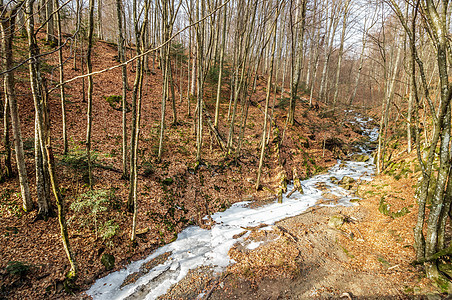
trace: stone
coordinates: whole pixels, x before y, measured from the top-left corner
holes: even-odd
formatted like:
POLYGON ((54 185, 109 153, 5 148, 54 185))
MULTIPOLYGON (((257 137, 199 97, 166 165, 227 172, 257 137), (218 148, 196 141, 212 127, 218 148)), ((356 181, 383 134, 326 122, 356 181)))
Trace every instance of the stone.
POLYGON ((370 160, 370 157, 368 155, 360 154, 355 154, 351 156, 351 160, 353 161, 360 162, 366 162, 370 160))
POLYGON ((356 180, 348 176, 344 176, 338 183, 340 187, 345 188, 343 189, 349 190, 351 189, 353 184, 355 181, 356 180))
POLYGON ((331 216, 328 222, 328 226, 332 228, 337 228, 341 227, 344 223, 344 219, 343 216, 337 215, 333 215, 335 216, 331 216))

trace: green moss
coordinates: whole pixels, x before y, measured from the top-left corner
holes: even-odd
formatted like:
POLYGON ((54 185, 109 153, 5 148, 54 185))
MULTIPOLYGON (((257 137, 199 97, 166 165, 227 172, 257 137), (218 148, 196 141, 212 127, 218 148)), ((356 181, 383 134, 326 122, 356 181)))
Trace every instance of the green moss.
POLYGON ((112 270, 114 268, 115 262, 115 257, 113 255, 107 254, 103 254, 101 258, 101 262, 104 266, 106 270, 112 270))
POLYGON ((174 181, 172 178, 168 177, 169 178, 164 178, 166 179, 162 180, 162 184, 167 185, 167 186, 172 184, 174 181))
POLYGON ((409 213, 410 213, 409 209, 406 207, 404 207, 396 212, 391 212, 390 209, 390 205, 385 201, 385 197, 383 195, 380 200, 378 211, 381 213, 394 219, 400 217, 404 216, 409 213))
POLYGON ((340 246, 343 251, 348 257, 353 259, 354 257, 354 255, 349 252, 345 247, 341 246, 340 246))
MULTIPOLYGON (((122 111, 122 96, 120 95, 112 95, 108 96, 104 96, 105 101, 114 109, 118 111, 122 111)), ((126 103, 126 111, 128 112, 130 111, 130 107, 129 103, 126 103)))
POLYGON ((7 273, 13 275, 23 276, 27 274, 31 267, 31 265, 27 263, 19 261, 11 261, 7 263, 6 270, 7 273))
POLYGON ((390 263, 382 256, 380 254, 377 258, 377 259, 383 266, 387 268, 390 267, 390 263))
POLYGON ((443 293, 450 293, 452 288, 451 286, 451 282, 446 278, 441 275, 433 279, 435 283, 441 291, 443 293))

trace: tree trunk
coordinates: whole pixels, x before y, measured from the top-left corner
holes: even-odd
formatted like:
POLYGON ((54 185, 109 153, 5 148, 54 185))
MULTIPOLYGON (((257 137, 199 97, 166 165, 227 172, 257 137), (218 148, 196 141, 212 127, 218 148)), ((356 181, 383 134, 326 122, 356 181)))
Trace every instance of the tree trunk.
MULTIPOLYGON (((121 69, 122 73, 122 137, 122 176, 124 179, 128 178, 127 157, 127 93, 128 86, 127 79, 127 65, 123 65, 121 69)), ((123 33, 123 29, 122 14, 123 16, 122 0, 116 0, 117 23, 118 25, 118 56, 120 63, 125 63, 125 56, 124 52, 125 42, 123 33)))
POLYGON ((389 113, 391 101, 393 97, 394 93, 395 82, 397 77, 400 57, 401 57, 401 52, 402 48, 399 47, 393 67, 392 77, 390 81, 389 86, 386 90, 385 96, 383 102, 382 109, 382 115, 380 123, 380 132, 378 141, 378 145, 376 161, 376 173, 379 174, 384 168, 384 142, 385 136, 384 131, 386 130, 389 117, 389 113))
POLYGON ((216 103, 215 110, 215 114, 214 125, 216 129, 218 129, 219 115, 219 110, 221 94, 221 88, 223 76, 224 58, 225 46, 226 36, 227 14, 227 5, 222 9, 224 10, 223 15, 223 23, 222 40, 220 48, 220 59, 219 74, 217 86, 216 103))
POLYGON ((266 142, 265 142, 267 131, 268 110, 269 104, 271 85, 272 78, 273 72, 274 59, 276 46, 276 33, 277 21, 279 13, 279 8, 278 6, 276 13, 274 26, 272 31, 273 39, 271 60, 269 74, 268 73, 267 89, 265 105, 264 120, 263 131, 261 143, 261 149, 260 156, 259 165, 256 183, 255 187, 257 191, 260 186, 260 181, 262 170, 264 158, 266 142))
POLYGON ((43 99, 42 80, 40 70, 39 50, 34 29, 34 23, 33 8, 34 0, 28 0, 26 9, 28 17, 27 20, 27 28, 29 48, 29 72, 31 88, 34 103, 35 113, 35 153, 37 194, 38 202, 38 215, 39 215, 45 218, 50 214, 50 207, 49 203, 50 199, 50 188, 49 176, 47 167, 48 163, 48 159, 45 148, 45 142, 47 138, 45 135, 47 131, 44 115, 45 104, 43 99))
MULTIPOLYGON (((292 53, 292 69, 291 92, 290 105, 289 107, 288 122, 290 125, 294 125, 294 117, 296 104, 296 100, 298 96, 298 88, 301 76, 302 67, 303 59, 303 46, 304 40, 305 24, 306 8, 307 0, 298 0, 298 4, 301 5, 301 19, 296 19, 297 24, 301 24, 299 26, 297 25, 295 30, 297 34, 297 44, 295 53, 292 53)), ((298 10, 297 13, 298 16, 298 10)))
POLYGON ((47 31, 46 40, 49 45, 53 47, 55 44, 56 38, 54 32, 54 18, 52 14, 54 10, 54 2, 51 0, 49 0, 45 2, 46 23, 47 21, 46 26, 47 31))
MULTIPOLYGON (((49 126, 45 126, 45 130, 44 135, 46 136, 45 147, 46 157, 48 157, 47 163, 48 167, 50 184, 55 198, 58 212, 58 220, 60 227, 60 231, 64 249, 70 265, 70 271, 66 274, 66 278, 73 283, 77 279, 78 273, 78 267, 76 259, 71 247, 69 239, 65 214, 64 198, 62 197, 55 172, 55 165, 52 146, 51 145, 51 135, 49 126)), ((48 108, 45 106, 43 109, 44 115, 44 119, 48 120, 48 108)), ((44 91, 44 99, 43 103, 46 104, 48 96, 47 91, 44 91)))
POLYGON ((15 28, 15 16, 19 6, 15 6, 10 12, 3 11, 1 15, 2 39, 2 52, 4 56, 3 63, 3 68, 5 71, 12 70, 4 74, 4 84, 5 92, 11 115, 11 120, 14 142, 20 187, 23 204, 23 210, 27 212, 31 210, 33 206, 30 193, 29 188, 23 145, 20 123, 15 91, 15 83, 13 66, 13 51, 12 51, 15 28))
POLYGON ((55 0, 55 7, 57 11, 56 13, 56 17, 58 36, 58 45, 59 49, 58 53, 60 68, 59 67, 60 75, 60 100, 62 112, 62 126, 63 148, 63 154, 66 154, 68 151, 68 147, 66 119, 65 91, 63 82, 64 82, 63 50, 62 47, 62 38, 61 15, 59 9, 59 0, 55 0))
POLYGON ((5 166, 5 173, 1 174, 0 177, 12 178, 13 174, 11 160, 11 149, 10 132, 9 134, 10 126, 10 115, 9 108, 8 97, 5 97, 5 100, 3 106, 3 124, 4 128, 3 133, 3 145, 5 149, 5 158, 4 162, 5 166))
POLYGON ((102 40, 104 39, 103 32, 103 28, 102 21, 103 23, 102 16, 102 11, 103 9, 102 0, 97 0, 97 31, 98 37, 101 41, 102 40))
POLYGON ((350 0, 346 0, 348 1, 345 3, 343 19, 343 23, 340 42, 340 46, 338 56, 337 68, 336 72, 335 91, 333 99, 333 113, 334 115, 337 103, 337 102, 339 90, 339 80, 341 71, 343 54, 345 35, 347 24, 347 20, 349 9, 350 0))
MULTIPOLYGON (((131 237, 131 241, 135 242, 136 237, 137 217, 138 212, 137 199, 137 193, 138 175, 137 177, 138 150, 140 129, 142 94, 142 89, 144 68, 143 66, 144 60, 140 57, 137 61, 137 78, 138 82, 137 91, 137 105, 136 114, 135 135, 131 137, 134 139, 132 152, 134 152, 133 157, 133 165, 131 168, 131 172, 133 172, 133 181, 131 181, 129 199, 129 210, 130 208, 130 194, 132 195, 133 209, 133 213, 131 237)), ((145 1, 145 17, 140 28, 139 23, 138 25, 139 20, 136 13, 137 11, 137 2, 134 0, 134 14, 135 34, 137 42, 137 54, 141 54, 141 46, 144 42, 149 13, 149 0, 145 1)))
MULTIPOLYGON (((93 187, 92 165, 91 158, 91 142, 92 120, 92 112, 93 90, 93 76, 89 74, 88 79, 88 89, 87 96, 88 94, 87 117, 87 121, 86 144, 86 148, 88 167, 88 172, 89 186, 91 190, 93 187)), ((88 38, 87 61, 87 70, 88 74, 92 73, 92 52, 93 44, 94 22, 94 0, 89 0, 89 11, 88 34, 88 38)))

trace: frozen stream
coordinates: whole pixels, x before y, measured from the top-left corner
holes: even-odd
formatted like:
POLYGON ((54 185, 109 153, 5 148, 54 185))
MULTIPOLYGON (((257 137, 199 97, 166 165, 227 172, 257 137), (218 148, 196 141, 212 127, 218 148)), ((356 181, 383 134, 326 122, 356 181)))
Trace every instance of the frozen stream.
MULTIPOLYGON (((331 182, 330 178, 334 176, 339 180, 345 176, 363 180, 371 180, 374 170, 374 165, 368 162, 339 161, 327 173, 315 176, 301 182, 305 194, 296 192, 289 198, 284 197, 282 204, 277 202, 256 208, 248 208, 248 202, 236 203, 225 211, 216 213, 211 216, 216 223, 211 230, 202 229, 197 226, 189 226, 179 234, 177 240, 158 249, 150 256, 142 260, 131 263, 127 268, 110 274, 96 281, 86 293, 96 299, 155 299, 159 296, 165 294, 172 285, 180 281, 190 270, 202 266, 213 266, 220 271, 233 262, 228 255, 228 251, 236 242, 245 240, 247 234, 236 240, 232 237, 244 231, 242 227, 256 226, 263 223, 269 225, 288 217, 295 216, 315 205, 322 197, 322 191, 316 188, 317 184, 323 182, 328 189, 328 193, 337 196, 339 205, 354 205, 349 200, 356 198, 348 191, 331 182), (153 259, 165 253, 171 253, 164 262, 145 271, 142 266, 153 259), (127 284, 123 283, 129 275, 138 272, 139 278, 135 281, 127 284)), ((378 133, 377 128, 371 129, 366 128, 366 124, 369 120, 358 116, 354 118, 371 140, 376 140, 378 133)), ((289 184, 288 191, 292 190, 293 186, 289 184)), ((363 154, 367 153, 367 149, 362 149, 363 154)), ((248 245, 252 248, 260 245, 248 245)))

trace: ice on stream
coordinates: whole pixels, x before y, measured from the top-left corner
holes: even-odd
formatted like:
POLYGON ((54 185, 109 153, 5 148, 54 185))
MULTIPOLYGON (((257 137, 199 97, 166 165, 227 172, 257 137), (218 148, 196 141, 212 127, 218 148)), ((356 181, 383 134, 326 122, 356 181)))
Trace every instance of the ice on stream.
MULTIPOLYGON (((305 211, 322 199, 322 191, 315 186, 322 182, 327 188, 329 193, 338 197, 337 203, 316 205, 354 205, 349 201, 354 198, 350 191, 346 190, 331 182, 330 178, 335 177, 339 180, 346 176, 363 180, 371 180, 374 173, 374 165, 368 162, 340 161, 326 173, 318 175, 301 182, 305 193, 294 192, 290 198, 283 197, 283 203, 274 203, 256 208, 250 208, 247 202, 236 203, 223 212, 217 212, 211 216, 216 223, 210 231, 196 226, 187 227, 179 234, 177 240, 158 249, 150 256, 142 260, 131 263, 126 268, 108 275, 96 281, 86 293, 96 299, 154 299, 166 293, 172 285, 178 282, 187 275, 189 270, 202 266, 213 266, 219 272, 234 261, 228 257, 228 250, 237 242, 243 241, 247 235, 234 239, 234 236, 243 232, 243 227, 257 226, 263 223, 270 225, 285 218, 295 216, 305 211), (122 286, 128 275, 139 272, 142 265, 167 252, 172 253, 165 262, 152 268, 149 272, 143 275, 135 282, 122 286)), ((366 129, 366 123, 370 120, 357 116, 354 121, 361 126, 365 133, 374 141, 378 136, 378 129, 366 129)), ((247 248, 252 249, 259 247, 259 243, 250 243, 247 248)), ((288 185, 288 191, 293 190, 293 185, 288 185)), ((366 149, 361 150, 366 154, 366 149)))

